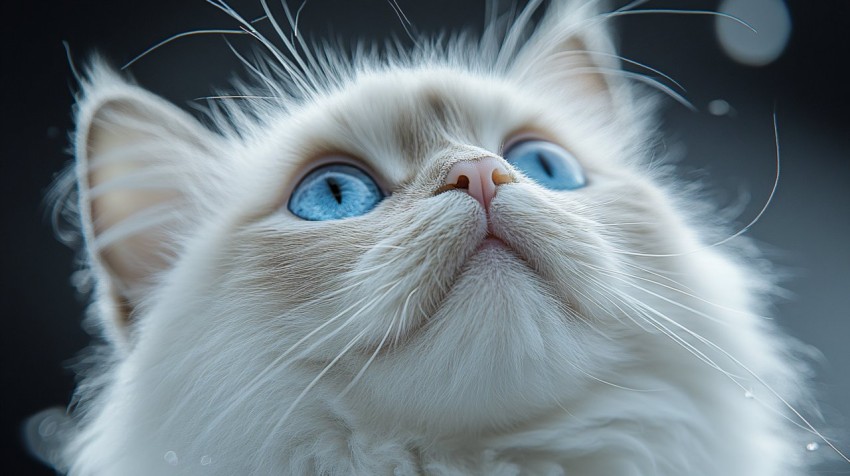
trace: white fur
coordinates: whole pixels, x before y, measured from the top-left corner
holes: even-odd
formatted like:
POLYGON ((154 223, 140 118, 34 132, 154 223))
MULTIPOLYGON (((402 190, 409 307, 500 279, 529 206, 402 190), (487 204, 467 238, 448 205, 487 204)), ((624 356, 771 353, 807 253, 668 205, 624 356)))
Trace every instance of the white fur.
MULTIPOLYGON (((221 134, 206 131, 181 111, 95 64, 79 101, 77 151, 83 230, 97 289, 98 314, 117 354, 80 396, 84 403, 78 431, 66 446, 64 463, 72 475, 328 474, 539 475, 787 475, 800 473, 803 444, 780 397, 795 405, 801 397, 799 365, 765 316, 764 296, 772 288, 751 254, 710 245, 680 187, 647 165, 653 139, 650 106, 609 68, 616 68, 603 18, 574 5, 554 6, 530 40, 522 22, 501 36, 495 23, 479 44, 463 39, 385 60, 362 56, 351 67, 331 58, 310 70, 319 86, 299 88, 294 97, 227 105, 219 111, 221 134), (586 168, 587 188, 560 193, 542 188, 511 168, 518 183, 501 186, 491 206, 491 227, 512 248, 475 251, 487 232, 487 218, 476 201, 461 192, 433 193, 454 161, 501 153, 501 144, 519 131, 533 131, 568 147, 586 168), (343 152, 362 161, 393 194, 364 216, 338 221, 306 222, 286 212, 288 193, 318 155, 343 152), (96 210, 111 210, 109 190, 94 198, 91 165, 107 156, 136 166, 115 169, 139 203, 165 205, 173 216, 132 231, 143 240, 122 239, 99 247, 96 210), (126 247, 128 263, 142 266, 141 278, 115 266, 114 254, 126 247), (124 323, 116 295, 132 310, 130 325, 124 323), (93 145, 95 133, 113 138, 93 145), (593 51, 563 50, 580 44, 593 51)), ((112 228, 131 227, 136 209, 132 202, 112 228)))

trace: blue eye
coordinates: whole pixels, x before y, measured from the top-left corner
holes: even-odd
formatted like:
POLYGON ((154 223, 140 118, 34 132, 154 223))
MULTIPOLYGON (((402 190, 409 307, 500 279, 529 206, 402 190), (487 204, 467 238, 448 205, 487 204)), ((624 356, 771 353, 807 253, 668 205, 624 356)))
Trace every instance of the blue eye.
POLYGON ((340 219, 362 215, 370 211, 383 199, 384 195, 373 179, 363 171, 353 166, 344 164, 330 164, 315 169, 300 181, 290 197, 288 208, 293 214, 305 220, 318 221, 340 219))
POLYGON ((554 190, 572 190, 584 187, 586 183, 585 175, 579 163, 572 154, 556 144, 540 140, 528 140, 517 144, 509 148, 504 154, 505 159, 524 174, 541 185, 554 190))

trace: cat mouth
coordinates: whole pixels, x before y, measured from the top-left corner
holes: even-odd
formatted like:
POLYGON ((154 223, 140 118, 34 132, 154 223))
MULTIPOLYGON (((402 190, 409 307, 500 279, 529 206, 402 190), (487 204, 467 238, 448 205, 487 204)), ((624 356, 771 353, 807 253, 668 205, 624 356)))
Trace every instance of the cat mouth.
POLYGON ((467 261, 477 258, 481 255, 488 261, 497 263, 504 260, 518 262, 525 266, 541 278, 544 278, 539 268, 533 264, 533 262, 521 247, 519 248, 512 244, 497 233, 492 228, 488 227, 487 233, 481 240, 473 252, 467 256, 467 261), (491 255, 491 258, 485 255, 491 255))
POLYGON ((488 232, 486 236, 482 240, 479 244, 475 251, 475 253, 482 251, 486 249, 503 249, 512 251, 516 252, 505 241, 498 236, 492 233, 493 232, 488 232))
POLYGON ((528 267, 536 272, 524 255, 507 241, 498 235, 488 230, 488 233, 481 240, 473 252, 467 256, 466 261, 483 258, 491 262, 497 262, 505 260, 517 261, 528 267))

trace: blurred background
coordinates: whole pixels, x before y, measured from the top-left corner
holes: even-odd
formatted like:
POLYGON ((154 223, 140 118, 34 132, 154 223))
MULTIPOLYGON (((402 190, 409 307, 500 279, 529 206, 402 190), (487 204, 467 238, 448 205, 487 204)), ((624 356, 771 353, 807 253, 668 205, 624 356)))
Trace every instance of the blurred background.
MULTIPOLYGON (((843 0, 740 0, 716 1, 650 1, 640 8, 708 9, 736 14, 760 30, 757 36, 731 21, 698 15, 647 14, 627 16, 614 21, 622 55, 661 70, 682 84, 697 113, 668 100, 663 114, 666 143, 683 150, 682 179, 706 182, 720 204, 730 207, 747 199, 736 225, 741 228, 755 216, 769 194, 776 169, 772 113, 777 112, 782 153, 782 176, 775 199, 760 221, 747 233, 759 242, 784 275, 787 297, 775 303, 774 314, 782 328, 823 353, 814 382, 826 424, 846 453, 850 448, 847 427, 850 416, 850 251, 850 96, 845 68, 850 55, 850 2, 843 0)), ((18 1, 5 2, 0 78, 4 103, 0 166, 4 186, 0 350, 2 354, 2 473, 22 475, 48 475, 53 473, 28 457, 19 442, 20 422, 45 407, 67 404, 75 383, 67 365, 91 339, 80 327, 84 303, 70 287, 73 252, 54 240, 42 202, 47 187, 71 157, 66 153, 74 82, 61 41, 67 41, 77 65, 94 50, 121 66, 149 47, 173 35, 196 29, 236 28, 235 22, 203 0, 124 2, 82 0, 18 1)), ((242 69, 219 34, 182 38, 144 57, 128 70, 142 85, 188 109, 203 104, 196 100, 223 86, 242 69)), ((348 45, 358 39, 407 38, 392 0, 309 0, 300 12, 300 33, 315 39, 339 37, 348 45)), ((414 29, 425 34, 466 28, 481 31, 485 0, 397 0, 414 29)), ((235 0, 230 3, 249 20, 263 15, 259 0, 235 0)), ((819 468, 825 474, 850 474, 850 463, 835 462, 819 468)), ((266 22, 257 22, 258 29, 273 36, 266 22)), ((302 0, 291 0, 290 7, 297 11, 302 0)))

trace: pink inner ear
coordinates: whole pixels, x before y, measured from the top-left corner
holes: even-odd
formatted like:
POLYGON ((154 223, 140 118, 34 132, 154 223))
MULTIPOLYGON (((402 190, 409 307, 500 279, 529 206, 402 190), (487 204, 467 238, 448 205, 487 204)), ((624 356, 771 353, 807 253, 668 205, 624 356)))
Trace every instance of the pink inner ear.
POLYGON ((561 52, 556 53, 552 61, 559 68, 563 68, 563 73, 574 77, 574 81, 579 82, 589 93, 606 93, 610 89, 608 81, 604 72, 605 66, 597 64, 593 56, 593 52, 589 50, 585 42, 578 38, 572 37, 565 42, 561 52))
POLYGON ((180 239, 198 216, 189 212, 193 201, 188 192, 197 193, 196 177, 199 161, 210 157, 209 151, 199 144, 213 144, 215 139, 190 116, 175 106, 141 89, 110 77, 100 90, 93 84, 80 105, 77 136, 77 169, 86 242, 100 290, 99 295, 109 316, 102 316, 121 327, 129 321, 135 306, 144 298, 160 275, 172 265, 180 239))
POLYGON ((156 168, 164 166, 161 161, 143 156, 145 143, 151 140, 140 133, 122 128, 109 120, 118 113, 105 106, 96 116, 88 136, 88 195, 94 239, 93 245, 103 264, 116 281, 116 287, 123 293, 142 283, 153 271, 166 266, 166 256, 162 245, 165 239, 163 226, 169 219, 168 208, 174 208, 181 195, 175 190, 163 187, 168 178, 165 174, 167 170, 157 173, 156 168))
POLYGON ((621 70, 619 60, 607 29, 608 25, 597 17, 599 7, 593 2, 552 2, 543 21, 538 25, 529 41, 517 52, 510 65, 510 74, 514 75, 522 82, 537 88, 541 87, 593 99, 612 100, 612 81, 621 70))

